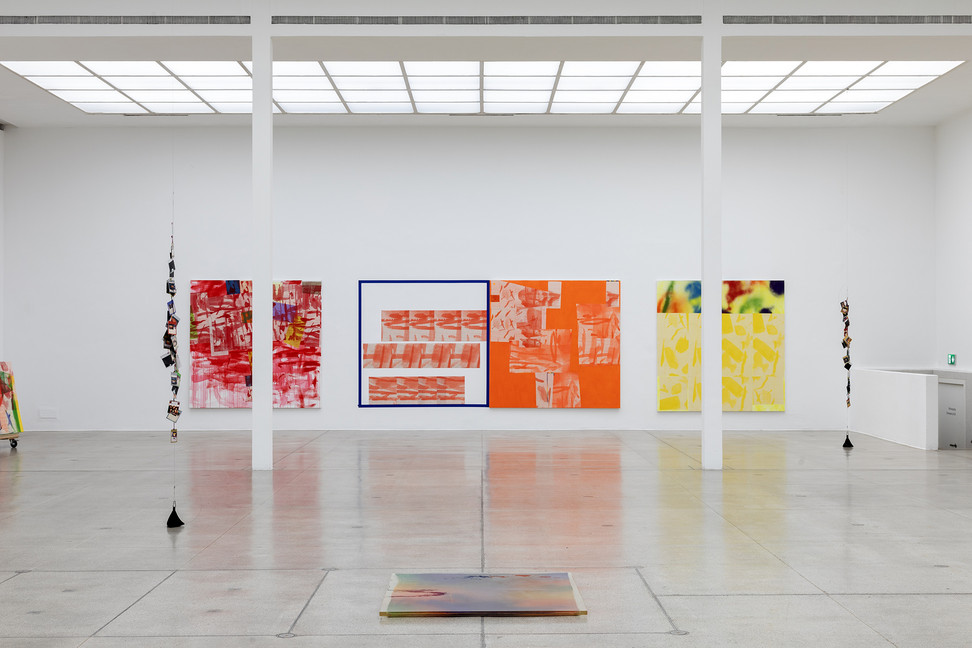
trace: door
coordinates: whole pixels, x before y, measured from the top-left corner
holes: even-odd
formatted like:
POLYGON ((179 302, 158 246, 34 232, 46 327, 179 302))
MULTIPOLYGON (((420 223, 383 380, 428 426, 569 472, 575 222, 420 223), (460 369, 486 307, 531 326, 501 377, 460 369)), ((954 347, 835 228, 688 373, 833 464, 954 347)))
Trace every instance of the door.
POLYGON ((940 379, 938 385, 939 415, 939 449, 955 449, 968 447, 966 439, 965 382, 956 380, 940 379))

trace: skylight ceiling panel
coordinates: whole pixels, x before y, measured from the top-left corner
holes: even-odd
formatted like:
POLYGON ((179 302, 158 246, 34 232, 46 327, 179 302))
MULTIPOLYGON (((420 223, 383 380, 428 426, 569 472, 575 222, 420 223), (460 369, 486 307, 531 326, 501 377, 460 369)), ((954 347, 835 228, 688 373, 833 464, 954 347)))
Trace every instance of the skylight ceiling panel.
POLYGON ((111 86, 98 78, 93 76, 64 76, 50 77, 39 76, 35 77, 25 77, 31 82, 47 90, 112 90, 111 86))
POLYGON ((99 76, 169 76, 170 73, 166 70, 156 61, 82 61, 83 65, 99 76))
POLYGON ((154 113, 171 114, 194 114, 213 113, 212 109, 204 103, 200 102, 140 102, 146 108, 154 113))
POLYGON ((336 92, 332 90, 273 90, 273 100, 279 103, 289 103, 293 102, 308 103, 321 103, 340 102, 340 98, 336 92))
POLYGON ((432 76, 428 77, 422 76, 408 76, 409 87, 413 90, 474 90, 478 91, 480 87, 480 80, 478 76, 471 77, 467 76, 432 76))
POLYGON ((335 85, 340 91, 351 90, 406 90, 405 78, 401 76, 365 76, 339 77, 332 77, 335 85))
POLYGON ((71 104, 85 112, 95 114, 144 114, 148 112, 144 108, 133 102, 103 103, 91 102, 78 102, 71 104))
POLYGON ((755 105, 751 102, 724 102, 721 106, 721 112, 724 114, 743 114, 750 110, 755 105))
POLYGON ((722 67, 722 72, 723 76, 782 76, 790 73, 802 62, 798 61, 726 61, 722 67))
POLYGON ((278 102, 281 108, 287 113, 310 114, 347 114, 347 110, 343 104, 339 102, 328 102, 316 103, 310 102, 304 103, 292 102, 278 102))
POLYGON ((828 101, 836 95, 838 91, 832 90, 796 90, 794 91, 782 90, 772 92, 763 99, 763 102, 776 103, 810 103, 815 102, 820 103, 828 101))
POLYGON ((478 77, 480 73, 480 61, 406 61, 404 64, 406 73, 409 77, 414 76, 473 76, 478 77))
POLYGON ((274 61, 272 64, 272 76, 324 76, 324 71, 319 62, 315 61, 274 61))
POLYGON ((331 76, 390 76, 401 75, 402 71, 401 66, 398 61, 325 61, 324 66, 331 76))
POLYGON ((15 73, 24 76, 91 76, 90 72, 82 67, 77 63, 73 61, 5 61, 0 63, 15 73))
POLYGON ((926 76, 869 76, 862 79, 851 87, 855 90, 862 89, 886 90, 901 89, 916 89, 936 79, 938 77, 926 76))
POLYGON ((550 113, 577 114, 608 114, 613 112, 617 106, 617 102, 555 102, 551 106, 550 113))
POLYGON ((631 90, 698 90, 701 86, 701 77, 648 77, 638 76, 632 81, 631 90))
POLYGON ((701 61, 645 61, 642 66, 638 76, 653 76, 698 77, 701 75, 701 61))
POLYGON ((342 90, 341 95, 348 103, 373 102, 410 102, 407 90, 356 90, 346 91, 342 90))
POLYGON ((807 76, 801 77, 791 76, 780 84, 779 89, 784 90, 838 90, 845 89, 861 78, 858 76, 807 76))
POLYGON ((631 77, 638 69, 640 62, 636 61, 564 61, 560 77, 575 76, 622 76, 631 77))
POLYGON ((912 90, 855 90, 845 91, 832 100, 836 102, 850 102, 863 103, 884 102, 891 103, 901 99, 914 91, 912 90))
POLYGON ((820 106, 822 102, 792 102, 790 103, 760 103, 756 105, 750 110, 750 114, 808 114, 813 112, 820 106))
POLYGON ((876 113, 890 105, 889 102, 848 103, 835 102, 831 102, 821 107, 817 112, 819 114, 851 114, 855 113, 864 114, 876 113))
POLYGON ((120 90, 184 90, 185 86, 180 82, 178 78, 171 76, 107 76, 103 79, 120 90))
POLYGON ((199 96, 208 103, 219 102, 227 102, 231 103, 240 102, 252 103, 252 91, 248 90, 204 90, 198 92, 199 96))
POLYGON ((728 90, 724 90, 721 94, 721 100, 724 104, 726 102, 736 103, 747 102, 752 103, 760 100, 766 93, 760 90, 748 90, 744 91, 728 90))
POLYGON ((273 79, 273 88, 283 90, 329 90, 333 89, 333 85, 328 78, 323 76, 303 77, 285 77, 275 76, 273 79))
POLYGON ((421 113, 456 114, 468 114, 479 113, 480 109, 479 102, 460 102, 454 103, 432 102, 420 102, 416 99, 416 112, 421 113))
POLYGON ((184 77, 180 77, 181 81, 194 90, 208 89, 215 90, 221 89, 230 90, 235 90, 252 89, 252 78, 249 76, 188 76, 184 77))
POLYGON ((412 90, 412 96, 417 105, 419 102, 428 103, 449 103, 476 102, 478 111, 478 105, 480 94, 478 89, 476 90, 425 90, 421 91, 417 90, 412 90))
POLYGON ((484 112, 495 114, 538 114, 546 112, 549 104, 548 102, 488 102, 484 102, 484 112))
POLYGON ((646 102, 655 103, 678 102, 682 104, 692 99, 695 95, 695 91, 689 90, 663 91, 645 90, 631 90, 624 96, 624 103, 632 102, 637 103, 646 102))
POLYGON ((807 61, 793 72, 793 76, 862 76, 875 69, 883 61, 807 61))
POLYGON ((565 102, 569 103, 586 102, 593 102, 597 103, 604 102, 612 102, 616 103, 621 100, 624 91, 563 91, 558 89, 554 97, 554 102, 565 102))
POLYGON ((680 112, 685 105, 685 102, 670 102, 666 103, 660 102, 646 103, 630 102, 626 100, 619 105, 617 109, 617 113, 622 114, 676 114, 680 112))
POLYGON ((758 90, 767 91, 772 89, 785 78, 781 76, 756 76, 754 77, 724 77, 721 81, 723 90, 758 90))
POLYGON ((411 103, 397 102, 374 102, 362 103, 348 101, 348 107, 352 113, 375 114, 395 114, 414 113, 411 103))
POLYGON ((247 76, 247 71, 238 61, 164 61, 163 65, 174 74, 180 76, 247 76))
POLYGON ((508 103, 512 102, 516 103, 523 102, 549 102, 551 92, 547 91, 534 91, 520 90, 516 91, 496 90, 484 90, 484 100, 490 102, 508 103))
POLYGON ((126 102, 131 100, 128 97, 114 90, 56 90, 51 92, 56 96, 67 102, 105 103, 114 102, 126 102))
POLYGON ((183 89, 184 90, 130 90, 125 93, 138 103, 151 102, 198 102, 199 98, 191 91, 183 89))
POLYGON ((888 61, 883 65, 872 73, 873 75, 884 76, 940 76, 963 63, 963 61, 888 61))
POLYGON ((484 75, 489 76, 549 76, 556 75, 560 67, 560 61, 488 61, 484 63, 484 75))
POLYGON ((210 101, 209 104, 217 113, 234 114, 247 114, 252 113, 252 103, 238 102, 218 102, 210 101))
POLYGON ((558 90, 623 90, 628 87, 632 77, 569 77, 561 76, 558 86, 558 90))
POLYGON ((548 91, 552 90, 556 80, 556 76, 524 76, 520 77, 512 76, 488 76, 483 79, 483 89, 488 90, 544 90, 548 91))

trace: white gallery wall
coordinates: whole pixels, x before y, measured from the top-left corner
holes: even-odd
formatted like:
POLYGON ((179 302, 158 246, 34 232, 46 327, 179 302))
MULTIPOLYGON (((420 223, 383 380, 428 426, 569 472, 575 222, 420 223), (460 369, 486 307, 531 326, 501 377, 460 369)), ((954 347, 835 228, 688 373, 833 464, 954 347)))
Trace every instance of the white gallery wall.
MULTIPOLYGON (((655 280, 697 278, 700 273, 700 136, 694 128, 535 128, 458 126, 431 128, 278 128, 275 134, 274 263, 276 279, 322 280, 324 292, 321 409, 275 411, 277 429, 695 429, 701 424, 697 414, 655 412, 655 280), (620 410, 549 411, 458 408, 357 409, 357 280, 388 279, 619 279, 622 287, 622 406, 620 410)), ((164 289, 171 217, 175 217, 183 373, 188 376, 188 280, 250 278, 250 140, 247 128, 12 129, 5 133, 3 283, 5 358, 14 364, 26 429, 166 429, 167 373, 159 359, 166 298, 164 289)), ((927 294, 935 279, 936 132, 931 128, 827 129, 768 128, 725 131, 724 264, 726 279, 785 279, 787 412, 725 414, 726 429, 842 429, 846 425, 839 302, 850 292, 855 363, 865 366, 925 367, 936 350, 927 312, 911 307, 910 296, 927 294)), ((182 429, 246 429, 251 422, 248 410, 189 410, 179 423, 182 429)))

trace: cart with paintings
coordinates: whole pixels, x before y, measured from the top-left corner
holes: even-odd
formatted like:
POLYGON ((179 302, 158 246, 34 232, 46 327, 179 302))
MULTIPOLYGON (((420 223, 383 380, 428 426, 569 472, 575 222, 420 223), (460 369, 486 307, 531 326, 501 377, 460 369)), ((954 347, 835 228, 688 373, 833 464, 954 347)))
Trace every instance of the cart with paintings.
POLYGON ((9 440, 11 448, 16 448, 18 444, 18 439, 23 429, 15 389, 13 373, 8 363, 0 361, 0 440, 9 440))

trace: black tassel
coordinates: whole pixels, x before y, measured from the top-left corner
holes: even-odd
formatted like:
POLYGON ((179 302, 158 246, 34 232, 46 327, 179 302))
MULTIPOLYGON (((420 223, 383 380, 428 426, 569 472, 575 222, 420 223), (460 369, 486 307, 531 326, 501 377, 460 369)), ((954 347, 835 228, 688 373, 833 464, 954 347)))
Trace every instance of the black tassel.
POLYGON ((177 513, 176 510, 175 502, 173 502, 173 506, 171 514, 169 516, 166 524, 168 528, 175 528, 184 526, 184 522, 180 518, 177 513))
POLYGON ((854 447, 850 439, 849 440, 849 435, 848 433, 843 444, 843 448, 852 448, 854 447))

